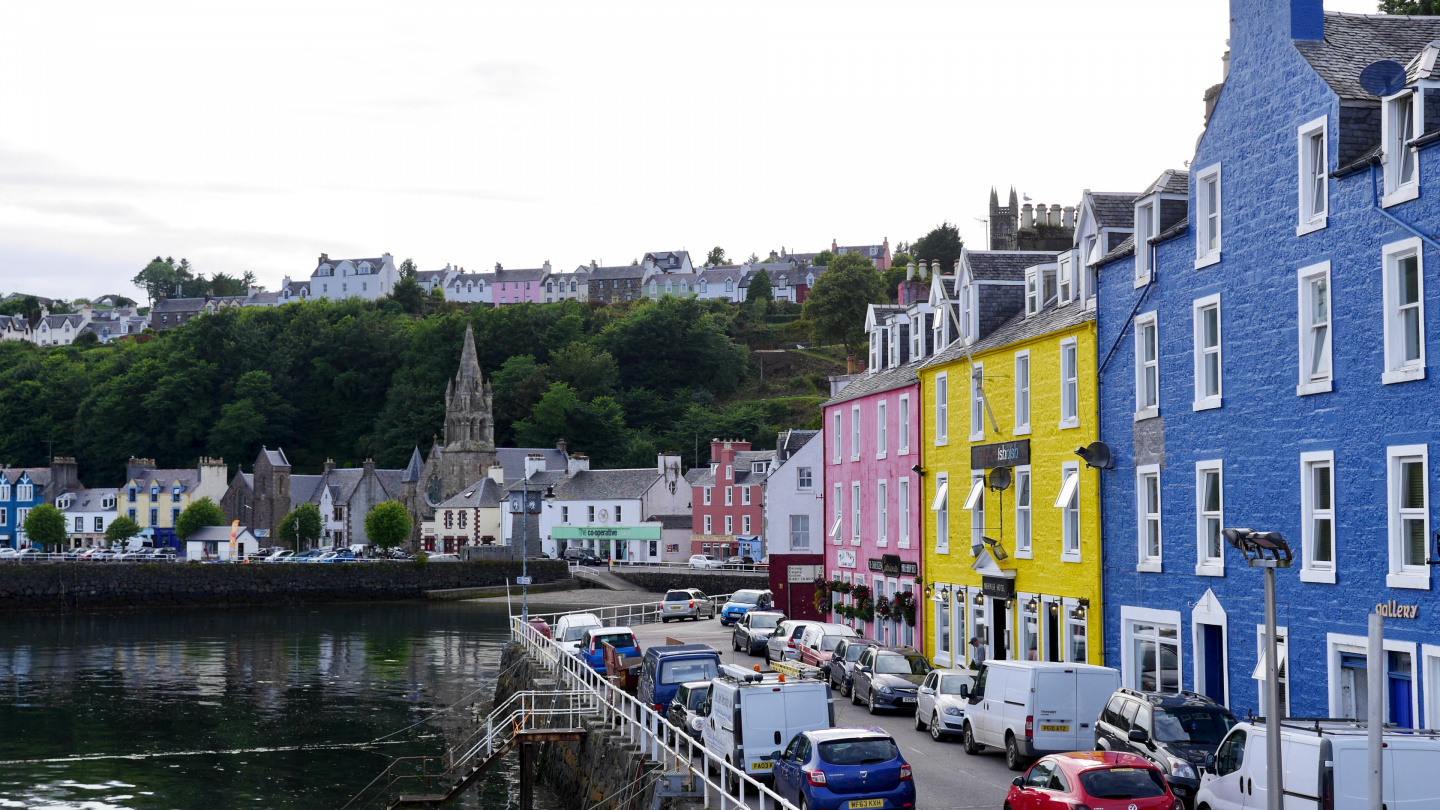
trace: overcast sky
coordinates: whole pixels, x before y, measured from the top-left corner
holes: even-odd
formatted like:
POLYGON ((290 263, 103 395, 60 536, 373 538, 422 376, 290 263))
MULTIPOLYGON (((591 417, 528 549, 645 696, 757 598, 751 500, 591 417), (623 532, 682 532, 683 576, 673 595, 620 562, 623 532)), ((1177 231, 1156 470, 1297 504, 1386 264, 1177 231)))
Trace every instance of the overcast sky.
MULTIPOLYGON (((1229 21, 1227 0, 1041 0, 913 2, 611 3, 476 2, 212 3, 7 3, 0 42, 0 288, 65 298, 136 292, 128 280, 156 254, 187 257, 200 271, 253 272, 273 290, 283 276, 308 277, 319 255, 413 257, 423 270, 445 265, 570 268, 583 262, 627 263, 649 250, 689 249, 699 260, 715 244, 736 258, 778 250, 913 240, 943 220, 959 223, 966 242, 981 245, 989 188, 1014 186, 1037 202, 1074 204, 1083 190, 1133 191, 1190 157, 1202 124, 1204 89, 1219 80, 1229 21)), ((1326 0, 1330 10, 1373 12, 1376 0, 1326 0)))

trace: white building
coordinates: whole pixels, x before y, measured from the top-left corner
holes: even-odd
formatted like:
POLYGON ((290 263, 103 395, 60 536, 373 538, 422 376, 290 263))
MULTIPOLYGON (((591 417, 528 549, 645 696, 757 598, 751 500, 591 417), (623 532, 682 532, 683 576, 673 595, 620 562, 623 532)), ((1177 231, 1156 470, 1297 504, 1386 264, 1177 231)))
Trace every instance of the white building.
POLYGON ((224 561, 258 553, 259 542, 249 528, 242 526, 234 528, 235 539, 233 554, 231 550, 232 526, 205 526, 196 530, 186 538, 186 559, 191 561, 202 560, 217 560, 224 561))
POLYGON ((446 300, 464 303, 492 303, 492 291, 496 278, 496 273, 471 273, 459 272, 451 275, 444 283, 442 290, 446 300))
POLYGON ((315 297, 333 299, 359 298, 374 300, 389 294, 399 279, 399 273, 389 252, 378 258, 347 259, 332 259, 322 252, 310 280, 310 294, 315 297))
POLYGON ((85 546, 104 545, 105 533, 117 515, 118 488, 97 488, 76 490, 65 493, 56 499, 55 506, 65 513, 71 546, 85 546))
POLYGON ((823 485, 822 442, 819 431, 790 430, 781 432, 777 440, 776 464, 767 477, 763 499, 764 513, 765 557, 775 554, 810 554, 823 552, 823 485))
POLYGON ((732 302, 743 302, 745 291, 741 282, 748 280, 751 273, 749 265, 724 265, 706 268, 698 273, 699 279, 697 297, 708 300, 727 299, 732 302))

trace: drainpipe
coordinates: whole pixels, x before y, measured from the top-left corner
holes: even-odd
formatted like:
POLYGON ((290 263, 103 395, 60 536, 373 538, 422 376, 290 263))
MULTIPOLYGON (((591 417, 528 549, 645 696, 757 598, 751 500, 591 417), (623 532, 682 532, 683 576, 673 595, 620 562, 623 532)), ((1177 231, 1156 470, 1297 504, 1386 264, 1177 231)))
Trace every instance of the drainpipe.
POLYGON ((1379 199, 1378 174, 1379 164, 1372 164, 1372 210, 1403 229, 1411 233, 1433 249, 1440 250, 1440 243, 1420 231, 1415 227, 1405 222, 1381 207, 1379 199))

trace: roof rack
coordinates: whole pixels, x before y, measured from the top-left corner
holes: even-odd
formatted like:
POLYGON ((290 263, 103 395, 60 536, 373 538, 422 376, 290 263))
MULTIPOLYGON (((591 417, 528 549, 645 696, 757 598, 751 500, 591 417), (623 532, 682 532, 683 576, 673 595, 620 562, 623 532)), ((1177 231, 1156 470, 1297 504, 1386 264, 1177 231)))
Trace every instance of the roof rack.
MULTIPOLYGON (((1324 734, 1339 735, 1363 735, 1368 733, 1368 721, 1359 720, 1352 718, 1307 718, 1285 717, 1280 719, 1280 724, 1283 728, 1311 733, 1319 736, 1324 734)), ((1382 728, 1386 735, 1402 735, 1431 738, 1440 738, 1440 730, 1404 728, 1387 722, 1382 728)), ((1257 725, 1263 724, 1265 720, 1264 716, 1254 717, 1251 722, 1257 725)))

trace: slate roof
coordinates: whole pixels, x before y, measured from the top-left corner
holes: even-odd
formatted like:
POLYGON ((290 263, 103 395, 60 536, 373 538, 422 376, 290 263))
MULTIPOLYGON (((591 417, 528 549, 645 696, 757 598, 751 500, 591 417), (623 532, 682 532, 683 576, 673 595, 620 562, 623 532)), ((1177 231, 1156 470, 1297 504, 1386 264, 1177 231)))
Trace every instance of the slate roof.
POLYGON ((276 466, 290 466, 288 459, 284 454, 282 449, 270 450, 262 446, 262 451, 271 465, 276 466))
POLYGON ((43 488, 51 482, 51 470, 47 467, 38 467, 36 468, 8 468, 0 469, 0 477, 12 484, 18 481, 24 474, 28 473, 32 484, 43 488))
MULTIPOLYGON (((210 526, 200 527, 187 536, 186 542, 199 541, 220 542, 229 543, 231 528, 228 524, 221 526, 210 526)), ((237 533, 237 539, 244 536, 249 533, 254 540, 254 535, 247 526, 239 526, 237 533)))
POLYGON ((198 312, 203 308, 207 298, 165 298, 154 303, 151 313, 186 312, 198 312))
MULTIPOLYGON (((659 472, 653 468, 594 470, 579 471, 567 479, 561 473, 560 480, 555 485, 555 497, 560 500, 639 499, 661 478, 659 472)), ((514 492, 515 486, 506 487, 514 492)))
POLYGON ((973 279, 981 280, 1023 281, 1025 268, 1055 260, 1057 253, 1052 251, 969 251, 965 254, 973 279))
POLYGON ((1189 176, 1186 171, 1170 169, 1165 171, 1143 191, 1137 197, 1145 197, 1157 192, 1171 194, 1189 194, 1189 176))
POLYGON ((247 305, 252 306, 266 306, 277 305, 280 301, 280 292, 268 292, 262 291, 249 295, 246 301, 247 305))
POLYGON ((1181 219, 1162 232, 1151 240, 1152 243, 1160 243, 1177 237, 1186 231, 1188 227, 1188 220, 1181 219))
POLYGON ((1364 90, 1359 81, 1360 72, 1373 62, 1384 59, 1394 60, 1404 65, 1434 40, 1440 40, 1440 17, 1370 15, 1326 12, 1324 20, 1324 39, 1316 41, 1298 41, 1293 44, 1301 55, 1338 96, 1344 99, 1378 101, 1377 97, 1364 90))
POLYGON ((540 281, 552 271, 543 267, 541 268, 511 269, 503 269, 493 274, 495 283, 526 282, 533 282, 540 281))
POLYGON ((141 485, 156 482, 168 486, 178 479, 188 489, 194 486, 198 479, 198 470, 193 468, 185 469, 156 469, 149 468, 138 471, 137 475, 130 476, 134 480, 140 481, 141 485))
POLYGON ((81 316, 78 314, 54 314, 46 316, 42 319, 42 324, 48 326, 53 329, 58 329, 63 327, 65 323, 78 324, 81 320, 81 316))
POLYGON ((918 360, 895 368, 882 371, 855 375, 851 382, 835 397, 822 404, 822 408, 831 405, 842 403, 868 395, 918 383, 917 369, 923 365, 923 360, 918 360))
POLYGON ((323 475, 290 475, 290 506, 292 510, 300 505, 311 501, 312 496, 316 494, 323 475))
POLYGON ((502 487, 491 478, 486 477, 475 483, 440 504, 435 508, 498 508, 503 494, 502 487))
POLYGON ((498 279, 494 272, 487 273, 475 272, 477 273, 457 273, 448 280, 444 286, 451 288, 457 288, 470 283, 481 284, 492 284, 498 279))
POLYGON ((106 498, 114 498, 114 504, 109 508, 113 510, 118 507, 119 493, 119 488, 94 488, 74 490, 75 500, 69 511, 91 512, 96 511, 106 511, 102 504, 106 498))
POLYGON ((792 456, 807 443, 821 432, 817 430, 787 430, 779 433, 777 437, 777 446, 776 455, 778 460, 786 460, 792 456))
POLYGON ((641 279, 646 271, 644 265, 624 265, 618 266, 595 267, 590 269, 590 279, 597 280, 641 279))
POLYGON ((1134 224, 1134 203, 1139 195, 1131 193, 1109 193, 1091 192, 1089 197, 1098 228, 1132 228, 1134 224))
POLYGON ((418 482, 423 471, 424 463, 417 446, 413 448, 411 458, 402 474, 402 483, 409 483, 418 482))
POLYGON ((1134 237, 1132 234, 1114 248, 1108 252, 1095 263, 1097 266, 1105 264, 1133 254, 1134 252, 1134 237))
POLYGON ((455 271, 448 267, 447 268, 436 270, 427 270, 417 271, 416 276, 417 282, 433 284, 443 280, 447 274, 455 271))
POLYGON ((1022 313, 1011 318, 987 336, 966 348, 959 343, 953 344, 934 357, 921 362, 922 366, 933 366, 955 361, 966 356, 1021 342, 1053 332, 1069 328, 1095 319, 1095 310, 1087 309, 1076 303, 1065 306, 1054 305, 1028 318, 1022 313))
POLYGON ((739 283, 749 275, 746 266, 733 266, 719 266, 706 269, 699 273, 701 280, 709 285, 721 284, 729 278, 739 283))
POLYGON ((671 529, 678 529, 689 530, 693 529, 693 516, 690 514, 682 514, 678 515, 653 515, 645 522, 658 522, 662 525, 662 530, 671 529))
POLYGON ((650 260, 657 267, 668 266, 670 257, 675 257, 675 267, 682 267, 689 258, 688 251, 681 251, 667 251, 647 252, 644 257, 645 260, 650 260))
MULTIPOLYGON (((314 503, 319 502, 325 488, 329 488, 336 502, 344 504, 350 502, 364 475, 364 468, 336 468, 320 476, 308 501, 314 503)), ((392 497, 398 497, 401 491, 401 470, 376 469, 375 474, 383 489, 392 497)), ((292 501, 294 496, 292 484, 292 501)), ((298 476, 292 476, 292 480, 298 476)))
POLYGON ((497 448, 498 463, 504 468, 504 477, 506 481, 522 479, 524 475, 526 455, 539 454, 545 456, 545 469, 564 471, 567 467, 567 454, 555 448, 497 448))
POLYGON ((333 268, 342 264, 348 262, 355 268, 358 275, 361 263, 369 263, 376 270, 380 269, 385 264, 385 258, 381 257, 371 258, 341 259, 329 258, 328 257, 321 260, 317 260, 316 270, 322 265, 328 264, 333 268))

